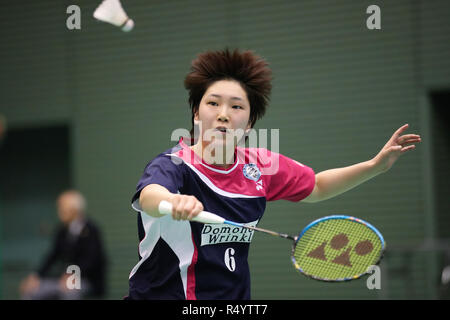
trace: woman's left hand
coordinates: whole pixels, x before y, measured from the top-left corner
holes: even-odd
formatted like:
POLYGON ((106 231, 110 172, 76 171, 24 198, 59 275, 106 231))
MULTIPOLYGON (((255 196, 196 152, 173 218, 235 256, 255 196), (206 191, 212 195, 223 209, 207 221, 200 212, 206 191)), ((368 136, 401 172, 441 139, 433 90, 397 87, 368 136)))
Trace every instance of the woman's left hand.
POLYGON ((385 145, 377 155, 373 159, 375 167, 382 172, 388 171, 401 155, 411 150, 415 150, 415 143, 420 143, 421 139, 420 135, 414 134, 408 134, 402 135, 403 133, 409 126, 408 124, 405 124, 396 131, 385 145))

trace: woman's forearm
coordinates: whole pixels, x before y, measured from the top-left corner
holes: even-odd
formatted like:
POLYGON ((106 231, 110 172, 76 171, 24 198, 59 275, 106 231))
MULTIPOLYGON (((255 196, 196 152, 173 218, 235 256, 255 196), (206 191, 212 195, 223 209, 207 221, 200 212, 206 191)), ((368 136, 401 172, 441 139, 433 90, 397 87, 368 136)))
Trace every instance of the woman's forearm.
POLYGON ((380 174, 382 171, 377 168, 374 161, 370 160, 363 162, 350 166, 341 168, 331 169, 321 172, 316 175, 316 182, 317 194, 314 201, 322 201, 334 197, 347 191, 380 174))
POLYGON ((158 207, 160 202, 164 200, 171 202, 174 195, 164 187, 157 184, 152 184, 145 187, 141 192, 139 200, 139 203, 143 211, 149 215, 155 217, 159 217, 164 216, 159 213, 158 207))
POLYGON ((373 159, 350 166, 341 168, 327 170, 316 174, 316 181, 315 186, 311 194, 303 201, 308 202, 315 202, 325 200, 334 197, 347 191, 376 176, 381 173, 388 171, 401 155, 411 150, 415 150, 415 143, 421 143, 421 137, 416 134, 403 134, 410 125, 406 124, 395 131, 391 137, 381 150, 373 159))
POLYGON ((141 191, 139 202, 142 210, 150 216, 159 218, 159 217, 165 216, 159 213, 159 205, 162 200, 170 202, 173 206, 172 213, 172 218, 176 220, 191 220, 200 213, 204 209, 203 205, 195 196, 183 194, 178 194, 172 193, 163 186, 156 184, 150 184, 141 191))

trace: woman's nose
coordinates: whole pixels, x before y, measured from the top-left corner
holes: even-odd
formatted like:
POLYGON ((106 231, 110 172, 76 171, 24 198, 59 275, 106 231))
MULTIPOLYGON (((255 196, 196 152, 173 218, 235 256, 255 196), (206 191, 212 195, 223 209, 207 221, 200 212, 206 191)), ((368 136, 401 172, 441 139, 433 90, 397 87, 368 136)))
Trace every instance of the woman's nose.
POLYGON ((228 122, 229 120, 228 110, 227 106, 222 106, 219 111, 218 116, 218 120, 224 122, 228 122))

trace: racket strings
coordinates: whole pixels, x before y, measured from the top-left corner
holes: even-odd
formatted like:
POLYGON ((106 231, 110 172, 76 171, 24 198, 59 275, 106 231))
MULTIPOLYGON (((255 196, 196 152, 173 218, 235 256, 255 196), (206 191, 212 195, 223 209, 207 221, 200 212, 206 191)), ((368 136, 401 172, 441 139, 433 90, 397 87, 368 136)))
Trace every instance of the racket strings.
POLYGON ((338 281, 356 278, 367 272, 368 267, 377 263, 381 256, 383 248, 383 242, 374 231, 364 224, 350 219, 329 219, 318 223, 307 230, 299 239, 293 250, 293 261, 296 268, 305 274, 314 278, 323 280, 338 281))

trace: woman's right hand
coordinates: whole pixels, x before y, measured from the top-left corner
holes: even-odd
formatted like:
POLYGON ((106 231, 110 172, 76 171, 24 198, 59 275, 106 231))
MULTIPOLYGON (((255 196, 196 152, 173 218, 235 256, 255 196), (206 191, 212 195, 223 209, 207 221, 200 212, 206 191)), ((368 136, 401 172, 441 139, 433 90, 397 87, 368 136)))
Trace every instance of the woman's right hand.
POLYGON ((175 220, 191 220, 201 212, 205 209, 202 204, 195 196, 179 194, 173 194, 171 201, 173 207, 172 210, 172 218, 175 220))

